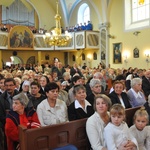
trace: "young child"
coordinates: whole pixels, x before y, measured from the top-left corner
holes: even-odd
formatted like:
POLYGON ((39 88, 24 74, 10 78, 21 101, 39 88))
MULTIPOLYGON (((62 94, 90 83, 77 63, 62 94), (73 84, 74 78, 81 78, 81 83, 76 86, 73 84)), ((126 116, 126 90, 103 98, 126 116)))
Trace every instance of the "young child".
POLYGON ((150 126, 145 126, 148 124, 149 120, 149 116, 144 107, 142 107, 138 110, 137 110, 134 116, 134 125, 130 127, 130 131, 132 134, 136 139, 138 143, 139 150, 149 150, 150 148, 150 126))
POLYGON ((124 122, 125 118, 125 111, 124 107, 120 104, 115 104, 111 107, 110 112, 110 120, 111 120, 105 128, 104 131, 104 136, 106 144, 108 150, 138 150, 138 145, 136 140, 132 135, 130 132, 128 127, 126 123, 124 122))

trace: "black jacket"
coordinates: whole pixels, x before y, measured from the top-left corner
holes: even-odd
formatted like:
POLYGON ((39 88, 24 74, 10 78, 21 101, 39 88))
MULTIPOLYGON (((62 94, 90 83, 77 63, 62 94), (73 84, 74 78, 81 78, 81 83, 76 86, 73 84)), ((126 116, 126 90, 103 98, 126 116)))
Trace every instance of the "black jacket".
POLYGON ((87 113, 81 108, 77 108, 76 110, 75 106, 75 102, 71 103, 68 107, 68 115, 69 121, 71 121, 81 119, 90 117, 94 112, 93 107, 91 106, 87 106, 87 113))
POLYGON ((146 97, 148 97, 148 96, 150 93, 150 81, 144 76, 142 80, 142 88, 146 97))
POLYGON ((147 112, 149 116, 149 126, 150 124, 150 107, 148 102, 147 101, 144 105, 145 109, 147 112))
POLYGON ((82 78, 83 76, 81 72, 79 68, 78 70, 78 67, 76 71, 73 67, 70 69, 70 75, 73 77, 77 72, 82 78))
MULTIPOLYGON (((115 92, 116 91, 114 91, 107 96, 111 99, 112 105, 117 103, 121 104, 121 103, 118 96, 115 92)), ((129 99, 126 93, 124 92, 122 92, 121 95, 122 98, 126 109, 129 108, 131 108, 131 103, 130 105, 129 99)))
MULTIPOLYGON (((4 92, 4 93, 0 95, 0 128, 3 128, 4 129, 5 122, 6 118, 7 111, 11 110, 10 109, 10 104, 7 97, 7 91, 4 92)), ((14 90, 14 95, 13 96, 17 95, 19 92, 16 90, 14 90)))

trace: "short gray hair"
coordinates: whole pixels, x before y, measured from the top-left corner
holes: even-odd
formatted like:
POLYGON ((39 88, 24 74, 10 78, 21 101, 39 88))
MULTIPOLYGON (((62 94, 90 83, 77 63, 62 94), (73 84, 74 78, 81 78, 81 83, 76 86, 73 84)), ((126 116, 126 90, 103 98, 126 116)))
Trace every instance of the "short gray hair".
POLYGON ((85 91, 86 93, 86 89, 83 85, 79 84, 80 85, 75 85, 73 88, 73 93, 75 96, 77 92, 81 89, 85 91))
POLYGON ((131 87, 135 87, 134 86, 140 83, 142 83, 142 79, 138 78, 133 78, 131 81, 131 87))
POLYGON ((101 72, 96 72, 93 76, 93 78, 99 79, 101 77, 102 79, 103 75, 101 72))
POLYGON ((27 96, 22 92, 18 94, 13 97, 13 100, 19 100, 21 104, 25 106, 26 107, 27 107, 29 100, 27 96))
POLYGON ((70 76, 70 73, 68 72, 64 72, 63 74, 63 78, 64 77, 68 75, 70 76))
POLYGON ((98 79, 91 79, 89 84, 91 88, 92 88, 97 84, 101 85, 101 81, 98 79))

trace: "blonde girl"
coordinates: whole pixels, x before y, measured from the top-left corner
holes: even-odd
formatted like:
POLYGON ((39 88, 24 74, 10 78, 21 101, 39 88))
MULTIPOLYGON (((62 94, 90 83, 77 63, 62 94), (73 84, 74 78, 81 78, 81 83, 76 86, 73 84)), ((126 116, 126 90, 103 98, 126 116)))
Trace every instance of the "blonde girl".
POLYGON ((150 126, 147 126, 147 125, 149 121, 149 116, 147 112, 144 107, 142 107, 138 110, 137 110, 134 116, 134 125, 130 127, 130 131, 134 137, 135 137, 138 143, 139 150, 149 150, 150 148, 150 126))
POLYGON ((120 104, 115 104, 111 107, 110 112, 110 121, 106 127, 105 126, 104 132, 104 136, 106 144, 108 150, 138 150, 137 145, 138 145, 136 139, 130 134, 129 129, 127 125, 124 120, 125 120, 125 111, 124 107, 120 104))

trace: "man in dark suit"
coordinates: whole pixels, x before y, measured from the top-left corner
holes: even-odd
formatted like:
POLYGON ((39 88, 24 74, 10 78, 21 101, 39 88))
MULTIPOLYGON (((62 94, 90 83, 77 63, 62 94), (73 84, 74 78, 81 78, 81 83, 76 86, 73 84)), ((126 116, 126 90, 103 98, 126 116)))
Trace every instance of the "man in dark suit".
POLYGON ((72 77, 76 74, 80 75, 79 76, 83 77, 83 76, 79 68, 78 67, 77 63, 74 63, 72 68, 70 70, 70 74, 72 77))
MULTIPOLYGON (((15 80, 12 78, 6 78, 4 82, 5 90, 5 92, 0 95, 0 127, 1 131, 5 132, 4 131, 5 123, 6 119, 6 115, 9 110, 12 109, 12 102, 13 104, 12 98, 13 96, 19 93, 15 88, 16 86, 15 87, 16 83, 15 80)), ((6 138, 4 141, 5 147, 5 149, 7 149, 6 138)))
POLYGON ((145 76, 143 77, 142 84, 142 88, 146 97, 148 97, 149 94, 150 96, 150 70, 148 70, 145 72, 145 76))

